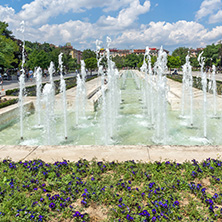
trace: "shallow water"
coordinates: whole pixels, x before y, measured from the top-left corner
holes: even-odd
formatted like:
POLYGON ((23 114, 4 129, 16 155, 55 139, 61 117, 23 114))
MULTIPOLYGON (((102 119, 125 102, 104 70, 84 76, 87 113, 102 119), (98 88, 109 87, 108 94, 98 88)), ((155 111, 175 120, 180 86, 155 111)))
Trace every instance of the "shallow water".
MULTIPOLYGON (((43 127, 41 126, 37 126, 37 118, 35 114, 27 115, 24 119, 24 140, 20 140, 20 133, 19 118, 9 125, 4 127, 0 132, 0 144, 11 145, 17 144, 24 145, 61 145, 65 144, 82 145, 102 145, 104 140, 100 125, 100 111, 97 113, 88 113, 86 118, 80 120, 80 124, 76 127, 75 120, 75 113, 71 111, 68 111, 68 139, 64 140, 63 129, 63 115, 62 111, 58 111, 55 115, 55 122, 50 140, 50 141, 54 141, 49 144, 49 140, 43 127)), ((144 104, 142 100, 142 90, 138 88, 132 75, 129 72, 124 85, 120 80, 119 84, 121 87, 121 97, 122 101, 120 105, 119 115, 117 121, 116 130, 110 144, 129 145, 149 145, 158 143, 158 141, 154 141, 154 128, 149 121, 149 119, 144 110, 144 104)), ((173 111, 170 110, 170 106, 168 106, 167 117, 168 115, 167 126, 168 138, 166 144, 173 145, 202 145, 207 144, 218 145, 222 144, 222 139, 220 131, 221 127, 221 119, 212 118, 208 117, 208 134, 207 138, 203 138, 202 121, 202 113, 194 111, 194 126, 189 128, 188 119, 184 118, 179 118, 179 112, 173 111)), ((43 118, 44 112, 42 115, 42 120, 43 118)))

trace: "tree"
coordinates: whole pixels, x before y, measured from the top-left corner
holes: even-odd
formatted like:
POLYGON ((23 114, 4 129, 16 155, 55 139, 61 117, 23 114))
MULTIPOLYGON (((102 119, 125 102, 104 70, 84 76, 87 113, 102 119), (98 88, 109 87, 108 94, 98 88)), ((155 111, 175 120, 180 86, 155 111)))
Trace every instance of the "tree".
POLYGON ((219 56, 219 50, 220 46, 219 44, 217 45, 213 44, 211 45, 207 45, 205 49, 204 50, 203 56, 206 58, 205 61, 205 65, 208 66, 212 66, 213 62, 214 64, 216 63, 219 56))
POLYGON ((219 55, 218 64, 217 65, 221 67, 222 67, 222 42, 221 39, 218 43, 219 47, 219 55))
POLYGON ((115 62, 117 68, 119 69, 123 67, 125 62, 125 57, 121 57, 118 55, 116 55, 116 56, 112 58, 113 62, 115 62))
POLYGON ((137 55, 133 53, 134 54, 130 54, 126 55, 126 56, 124 64, 125 67, 132 67, 130 68, 134 67, 137 67, 138 62, 139 64, 139 59, 137 55))
POLYGON ((190 63, 192 67, 196 67, 196 68, 200 66, 198 61, 197 58, 198 57, 190 57, 190 63))
POLYGON ((175 49, 172 54, 172 56, 176 57, 179 56, 181 61, 181 63, 182 65, 186 63, 186 57, 188 53, 189 49, 189 48, 184 47, 180 47, 176 49, 175 49))
POLYGON ((89 58, 96 58, 96 53, 93 51, 89 49, 87 49, 83 51, 82 54, 82 59, 85 60, 89 58))
POLYGON ((92 75, 92 70, 96 68, 97 66, 97 59, 92 57, 90 58, 88 58, 84 60, 85 62, 86 68, 90 70, 90 71, 92 75))
POLYGON ((181 61, 179 56, 173 57, 175 56, 168 56, 168 60, 167 65, 169 68, 179 68, 181 65, 181 61))
POLYGON ((50 60, 54 63, 55 67, 58 67, 59 63, 58 65, 58 57, 60 53, 61 52, 59 48, 53 48, 52 52, 49 54, 50 58, 50 60))
POLYGON ((10 38, 12 39, 15 37, 11 34, 13 33, 9 30, 8 29, 8 24, 4 22, 1 22, 0 20, 0 34, 6 37, 6 38, 10 38))
POLYGON ((72 58, 72 56, 68 54, 64 54, 63 57, 63 64, 66 68, 66 71, 69 72, 69 70, 73 70, 77 68, 78 68, 77 60, 76 58, 72 58))
POLYGON ((28 56, 28 61, 26 63, 26 67, 33 69, 36 67, 40 67, 44 69, 48 68, 50 64, 50 60, 51 61, 48 52, 47 54, 44 50, 38 51, 39 50, 35 50, 30 54, 28 56))
POLYGON ((17 62, 17 59, 15 59, 15 52, 19 51, 18 50, 18 46, 15 41, 12 40, 11 37, 12 32, 7 29, 8 25, 8 24, 4 22, 0 22, 0 67, 1 65, 2 69, 7 68, 12 68, 12 63, 17 62))
POLYGON ((151 62, 152 68, 157 60, 157 57, 155 56, 151 56, 151 62))

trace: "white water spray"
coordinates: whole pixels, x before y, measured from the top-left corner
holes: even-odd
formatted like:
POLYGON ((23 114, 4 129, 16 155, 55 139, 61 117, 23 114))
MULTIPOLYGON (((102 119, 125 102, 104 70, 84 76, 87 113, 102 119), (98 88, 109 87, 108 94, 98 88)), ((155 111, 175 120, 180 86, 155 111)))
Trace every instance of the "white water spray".
POLYGON ((36 108, 37 118, 38 126, 42 125, 41 124, 41 96, 42 80, 42 70, 39 66, 35 71, 34 73, 34 77, 36 77, 36 108))
POLYGON ((167 70, 167 56, 166 52, 164 52, 162 46, 159 51, 157 60, 154 67, 154 70, 157 75, 156 84, 157 101, 156 104, 157 106, 155 110, 156 110, 156 118, 155 133, 154 140, 158 143, 162 143, 166 144, 167 140, 167 94, 168 90, 166 80, 167 82, 165 74, 167 70))
POLYGON ((78 125, 80 120, 80 119, 85 117, 86 97, 86 92, 85 81, 86 75, 85 64, 84 60, 81 60, 81 78, 79 74, 77 74, 77 83, 76 100, 76 125, 78 125))
POLYGON ((204 72, 205 57, 202 57, 203 52, 201 52, 198 57, 198 61, 201 67, 201 79, 203 94, 203 134, 206 139, 207 136, 207 83, 206 72, 204 72))
POLYGON ((60 92, 62 95, 63 108, 64 122, 64 134, 66 140, 68 138, 67 131, 67 110, 66 93, 66 85, 63 75, 63 64, 62 57, 63 53, 60 53, 59 56, 59 62, 60 78, 60 92))
POLYGON ((189 60, 190 58, 189 53, 186 57, 186 62, 183 67, 183 74, 182 89, 182 93, 181 110, 181 115, 184 116, 185 114, 185 107, 189 107, 190 127, 191 126, 193 126, 193 88, 193 81, 192 72, 192 68, 189 60))
POLYGON ((23 139, 23 127, 24 109, 24 100, 25 82, 25 72, 24 68, 25 60, 25 42, 24 38, 25 24, 23 20, 20 25, 21 25, 21 27, 20 29, 23 35, 23 39, 22 54, 22 59, 21 74, 19 78, 19 103, 20 121, 20 137, 22 141, 23 139))

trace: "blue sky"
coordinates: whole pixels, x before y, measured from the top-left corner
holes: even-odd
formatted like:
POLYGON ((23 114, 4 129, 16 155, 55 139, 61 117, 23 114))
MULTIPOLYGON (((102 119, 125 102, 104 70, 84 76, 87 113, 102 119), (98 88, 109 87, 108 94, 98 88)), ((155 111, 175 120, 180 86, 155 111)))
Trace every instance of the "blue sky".
POLYGON ((71 42, 74 47, 82 50, 88 48, 95 49, 95 43, 96 39, 103 41, 103 45, 106 45, 105 39, 108 35, 112 40, 111 48, 132 48, 159 47, 162 45, 167 50, 172 51, 176 48, 182 46, 195 48, 200 47, 204 47, 209 44, 216 43, 222 39, 222 0, 121 0, 46 0, 0 0, 0 20, 8 22, 9 28, 17 38, 23 38, 23 34, 20 30, 20 23, 24 20, 26 29, 24 35, 25 40, 54 43, 56 45, 63 45, 67 42, 71 42))

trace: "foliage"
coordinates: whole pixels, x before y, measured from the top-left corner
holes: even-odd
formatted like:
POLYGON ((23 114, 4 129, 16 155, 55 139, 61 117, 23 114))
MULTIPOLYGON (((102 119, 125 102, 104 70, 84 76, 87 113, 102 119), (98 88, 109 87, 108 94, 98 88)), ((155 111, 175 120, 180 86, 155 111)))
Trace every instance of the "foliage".
POLYGON ((172 56, 176 57, 179 56, 181 61, 181 65, 185 64, 186 60, 185 59, 188 53, 189 49, 190 48, 182 47, 178 47, 180 48, 175 49, 172 54, 172 56))
POLYGON ((0 66, 7 68, 13 68, 12 63, 17 62, 17 58, 16 60, 15 57, 14 53, 18 51, 18 47, 16 43, 11 39, 12 35, 11 37, 12 32, 7 29, 8 25, 7 23, 3 22, 0 21, 0 66))
POLYGON ((133 53, 134 54, 129 54, 124 57, 124 56, 121 57, 118 55, 112 58, 112 59, 115 63, 117 68, 129 67, 134 68, 138 67, 140 68, 143 62, 144 57, 145 56, 141 54, 137 55, 133 53))
POLYGON ((137 65, 140 61, 138 56, 137 55, 133 53, 134 54, 130 54, 126 55, 124 65, 124 67, 131 67, 129 68, 137 67, 137 65))
POLYGON ((82 58, 85 62, 86 59, 92 58, 96 58, 96 53, 90 49, 87 49, 83 51, 82 54, 82 58))
POLYGON ((3 108, 16 103, 18 102, 18 99, 3 100, 2 100, 0 98, 0 108, 3 108))
POLYGON ((40 50, 40 51, 36 49, 32 52, 32 53, 28 55, 28 59, 25 65, 27 65, 25 66, 33 70, 34 70, 35 67, 40 67, 44 69, 48 68, 50 64, 50 61, 49 54, 44 51, 45 50, 40 50))
MULTIPOLYGON (((202 90, 202 86, 201 77, 199 77, 193 76, 193 87, 198 89, 201 90, 202 90)), ((178 82, 182 83, 183 75, 177 74, 179 75, 167 75, 167 78, 171 79, 178 82)), ((216 80, 217 90, 217 94, 220 95, 222 94, 222 81, 216 80)), ((209 89, 211 85, 212 87, 212 83, 208 78, 207 80, 207 88, 209 89)), ((210 90, 207 91, 210 93, 212 93, 212 91, 210 90)))
POLYGON ((96 68, 97 66, 97 59, 93 57, 85 59, 85 64, 86 68, 90 70, 92 73, 92 70, 96 68))
POLYGON ((169 68, 179 68, 181 65, 181 61, 179 56, 173 57, 175 56, 168 56, 168 60, 167 65, 169 68))
POLYGON ((0 164, 0 169, 2 173, 0 175, 0 221, 7 221, 123 221, 213 221, 220 221, 222 217, 221 203, 222 199, 221 193, 222 161, 208 158, 200 163, 194 160, 180 164, 175 162, 165 161, 164 162, 144 163, 132 161, 121 162, 89 161, 80 159, 78 162, 69 162, 65 160, 51 164, 38 160, 14 162, 9 160, 3 160, 0 164), (97 209, 103 209, 103 214, 97 214, 97 209))
POLYGON ((190 63, 192 67, 199 67, 199 63, 197 59, 197 57, 190 57, 190 63))
POLYGON ((115 63, 117 68, 120 69, 123 67, 124 67, 125 59, 125 57, 121 57, 118 55, 112 58, 112 59, 115 63))
POLYGON ((204 50, 203 56, 206 57, 205 64, 207 66, 212 66, 212 64, 214 64, 219 65, 216 63, 218 63, 217 59, 219 58, 219 52, 220 44, 216 45, 212 44, 213 45, 207 45, 205 49, 204 50))

